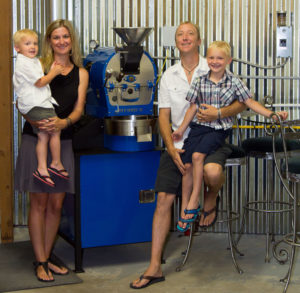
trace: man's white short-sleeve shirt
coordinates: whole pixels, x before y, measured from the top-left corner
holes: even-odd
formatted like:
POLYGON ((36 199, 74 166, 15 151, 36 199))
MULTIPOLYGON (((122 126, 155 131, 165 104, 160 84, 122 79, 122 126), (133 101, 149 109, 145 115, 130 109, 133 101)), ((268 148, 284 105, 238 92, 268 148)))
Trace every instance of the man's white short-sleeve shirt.
MULTIPOLYGON (((161 80, 160 85, 158 96, 158 104, 159 108, 170 108, 171 112, 171 121, 173 130, 177 130, 181 124, 184 118, 186 111, 190 104, 186 99, 187 94, 190 88, 186 75, 182 66, 180 62, 167 69, 163 75, 161 80)), ((208 73, 209 68, 206 61, 203 57, 199 56, 199 63, 194 72, 191 83, 191 85, 195 77, 208 73)), ((181 141, 174 142, 174 146, 181 149, 183 145, 183 141, 188 135, 189 130, 188 128, 181 141)))

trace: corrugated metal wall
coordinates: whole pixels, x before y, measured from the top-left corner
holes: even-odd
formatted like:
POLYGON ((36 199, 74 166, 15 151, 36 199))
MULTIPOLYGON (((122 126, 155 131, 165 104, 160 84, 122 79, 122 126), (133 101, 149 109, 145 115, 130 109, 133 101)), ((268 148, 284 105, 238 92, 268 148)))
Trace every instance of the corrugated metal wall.
MULTIPOLYGON (((266 66, 273 66, 284 61, 276 57, 276 41, 277 11, 287 11, 287 25, 293 26, 293 56, 284 67, 270 70, 260 69, 238 62, 233 62, 231 69, 234 73, 242 77, 255 95, 256 99, 262 100, 265 95, 269 95, 275 98, 276 108, 289 110, 291 119, 299 118, 299 74, 300 66, 299 62, 300 48, 299 44, 300 38, 300 1, 296 0, 88 0, 59 0, 55 1, 27 0, 13 0, 13 31, 26 27, 34 29, 38 32, 42 38, 48 23, 56 18, 66 18, 72 21, 80 36, 83 56, 89 53, 88 43, 90 39, 96 39, 100 42, 100 46, 113 46, 121 41, 119 37, 114 34, 111 28, 132 26, 153 27, 154 29, 144 44, 152 56, 161 57, 166 55, 166 49, 162 45, 161 27, 166 26, 177 26, 181 21, 190 20, 200 26, 203 41, 200 52, 204 55, 208 44, 214 40, 220 39, 228 41, 232 45, 234 58, 266 66)), ((251 160, 251 198, 258 200, 262 198, 264 191, 260 184, 265 179, 265 163, 260 160, 251 160)), ((241 209, 243 202, 243 194, 245 190, 245 169, 234 170, 232 178, 234 187, 233 194, 235 207, 241 209)), ((15 224, 26 224, 27 216, 27 196, 15 193, 15 224)), ((251 233, 264 233, 264 220, 262 215, 251 214, 247 231, 251 233)), ((278 233, 286 233, 289 221, 286 216, 276 217, 276 229, 278 233)), ((21 123, 20 119, 15 111, 15 153, 17 153, 21 123)), ((263 130, 259 129, 243 130, 244 137, 251 137, 264 135, 263 130)), ((278 180, 275 184, 276 199, 284 197, 278 180)), ((171 51, 171 57, 179 57, 176 49, 171 51)), ((163 59, 156 59, 159 70, 163 63, 163 59)), ((169 66, 175 61, 169 60, 165 64, 169 66)), ((215 229, 223 231, 223 226, 215 229)))

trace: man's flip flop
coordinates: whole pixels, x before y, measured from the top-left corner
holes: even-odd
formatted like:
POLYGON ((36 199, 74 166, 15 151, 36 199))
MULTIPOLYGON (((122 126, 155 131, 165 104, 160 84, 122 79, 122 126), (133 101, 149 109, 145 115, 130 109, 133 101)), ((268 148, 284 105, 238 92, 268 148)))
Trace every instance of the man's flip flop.
POLYGON ((40 174, 38 170, 37 170, 33 172, 33 176, 44 183, 52 187, 55 187, 55 184, 50 182, 51 181, 46 180, 49 179, 51 179, 52 180, 50 176, 44 176, 40 174))
POLYGON ((203 220, 208 216, 214 212, 215 212, 215 216, 213 220, 210 224, 206 226, 207 225, 199 225, 200 228, 208 228, 212 226, 216 223, 218 215, 218 210, 220 198, 219 194, 216 199, 216 206, 210 210, 208 211, 204 211, 203 209, 203 216, 204 216, 203 220))
POLYGON ((155 283, 162 282, 160 281, 165 281, 165 277, 163 276, 159 277, 151 276, 147 276, 141 275, 139 279, 139 282, 143 280, 144 279, 150 281, 145 284, 139 287, 133 285, 133 283, 130 283, 130 287, 134 289, 141 289, 149 286, 155 283))
POLYGON ((60 170, 57 169, 52 167, 48 167, 48 171, 64 179, 68 180, 70 177, 67 175, 68 176, 61 174, 68 171, 64 169, 60 170))

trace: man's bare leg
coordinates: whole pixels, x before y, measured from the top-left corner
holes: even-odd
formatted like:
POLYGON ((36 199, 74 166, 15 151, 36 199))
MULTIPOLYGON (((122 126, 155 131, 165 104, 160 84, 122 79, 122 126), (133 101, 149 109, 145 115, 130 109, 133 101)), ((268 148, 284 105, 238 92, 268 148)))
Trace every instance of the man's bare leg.
MULTIPOLYGON (((216 206, 216 199, 220 190, 222 187, 225 181, 225 176, 221 165, 219 164, 213 163, 209 163, 205 165, 204 166, 204 180, 206 187, 205 185, 204 194, 204 199, 203 210, 208 211, 212 209, 216 206)), ((213 212, 204 219, 203 215, 201 215, 199 225, 203 226, 207 226, 213 222, 215 216, 215 212, 213 212)))
MULTIPOLYGON (((144 276, 150 276, 159 277, 163 275, 161 267, 161 261, 164 245, 168 234, 170 229, 171 217, 171 208, 176 195, 172 194, 168 194, 163 192, 159 192, 157 199, 157 204, 153 219, 152 232, 152 239, 151 258, 150 263, 148 267, 144 273, 144 276)), ((140 287, 144 285, 150 281, 146 279, 139 280, 139 278, 131 283, 136 287, 140 287)))

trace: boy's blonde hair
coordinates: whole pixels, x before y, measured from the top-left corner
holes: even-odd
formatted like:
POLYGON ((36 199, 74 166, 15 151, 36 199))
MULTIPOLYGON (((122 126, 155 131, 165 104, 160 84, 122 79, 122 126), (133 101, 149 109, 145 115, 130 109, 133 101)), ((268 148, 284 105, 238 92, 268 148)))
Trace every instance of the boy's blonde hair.
POLYGON ((18 45, 22 40, 23 38, 27 36, 36 37, 38 40, 38 36, 36 32, 30 29, 23 29, 16 31, 13 36, 13 39, 14 45, 18 45))
POLYGON ((75 31, 71 22, 67 20, 63 19, 58 19, 49 24, 47 28, 46 33, 44 37, 42 48, 42 56, 41 61, 44 67, 45 72, 49 71, 51 66, 54 61, 54 57, 53 50, 51 46, 50 41, 51 35, 53 31, 61 27, 65 27, 68 31, 70 35, 72 46, 70 53, 70 61, 74 64, 79 67, 82 67, 82 59, 80 50, 79 43, 76 32, 75 31))
POLYGON ((228 42, 222 41, 215 41, 213 42, 209 45, 207 50, 211 49, 212 48, 216 48, 222 50, 228 58, 231 58, 231 47, 228 42))

